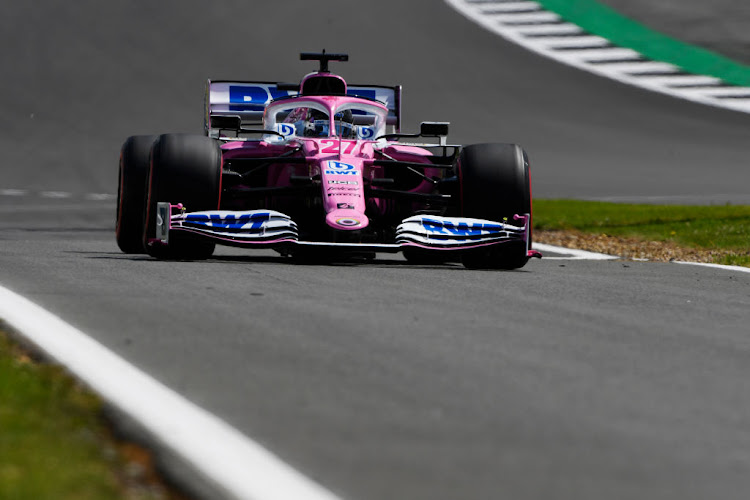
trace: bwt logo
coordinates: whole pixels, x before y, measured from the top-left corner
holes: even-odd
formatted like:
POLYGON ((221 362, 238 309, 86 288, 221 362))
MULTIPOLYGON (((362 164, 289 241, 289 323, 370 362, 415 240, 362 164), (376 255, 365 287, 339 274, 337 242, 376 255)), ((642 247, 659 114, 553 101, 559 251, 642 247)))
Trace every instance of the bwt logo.
POLYGON ((347 163, 336 161, 325 161, 326 168, 340 170, 345 170, 347 171, 356 170, 355 166, 347 163))
POLYGON ((344 171, 330 170, 326 170, 325 173, 327 175, 357 175, 359 171, 344 171))
POLYGON ((194 223, 214 228, 229 229, 236 229, 257 230, 263 228, 264 224, 269 221, 271 217, 271 213, 254 213, 252 214, 244 214, 237 216, 230 214, 226 215, 216 214, 195 214, 186 216, 186 222, 194 223))
POLYGON ((338 161, 324 161, 323 163, 326 169, 325 172, 326 175, 358 175, 359 171, 357 170, 355 165, 350 164, 338 161))
POLYGON ((422 222, 423 227, 430 232, 440 234, 449 234, 459 236, 475 236, 504 229, 496 224, 474 223, 459 222, 454 224, 449 222, 433 220, 424 218, 422 222))
POLYGON ((294 135, 295 133, 295 129, 293 125, 286 123, 281 123, 276 125, 277 130, 281 135, 286 136, 294 135))
POLYGON ((375 132, 371 127, 365 127, 363 126, 358 129, 358 137, 365 140, 374 138, 375 132))

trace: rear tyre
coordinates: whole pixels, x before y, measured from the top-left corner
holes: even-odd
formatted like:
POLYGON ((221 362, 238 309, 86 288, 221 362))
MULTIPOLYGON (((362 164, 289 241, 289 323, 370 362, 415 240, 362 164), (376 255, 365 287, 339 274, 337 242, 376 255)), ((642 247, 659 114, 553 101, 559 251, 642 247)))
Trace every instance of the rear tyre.
MULTIPOLYGON (((531 191, 528 156, 520 146, 513 144, 503 144, 487 143, 467 146, 461 150, 457 166, 460 182, 461 214, 465 217, 477 218, 513 224, 517 224, 513 217, 516 214, 531 214, 531 191)), ((463 266, 472 269, 514 269, 523 267, 528 261, 526 244, 519 241, 511 241, 502 244, 474 249, 465 252, 462 257, 463 266)))
POLYGON ((182 203, 189 212, 219 209, 222 165, 221 152, 218 142, 208 137, 182 134, 162 134, 153 146, 151 167, 149 171, 143 240, 146 252, 153 257, 160 259, 201 260, 210 257, 216 245, 182 233, 170 234, 169 245, 164 245, 151 241, 155 238, 156 226, 156 206, 158 202, 182 203))
POLYGON ((157 136, 148 135, 130 136, 122 146, 120 156, 116 224, 116 239, 118 246, 125 254, 140 254, 145 253, 143 242, 144 205, 146 196, 146 181, 149 170, 151 148, 157 136))

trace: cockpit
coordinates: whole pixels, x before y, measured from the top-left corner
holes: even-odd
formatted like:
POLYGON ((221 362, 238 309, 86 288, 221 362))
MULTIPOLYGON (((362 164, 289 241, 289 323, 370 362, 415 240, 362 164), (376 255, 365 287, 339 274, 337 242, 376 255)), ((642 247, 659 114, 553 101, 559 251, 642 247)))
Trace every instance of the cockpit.
POLYGON ((387 109, 370 103, 352 100, 345 100, 332 110, 320 102, 312 100, 296 100, 282 101, 270 104, 267 109, 264 118, 264 128, 268 130, 274 130, 285 136, 307 137, 311 138, 330 137, 337 137, 354 140, 360 139, 365 140, 373 139, 385 133, 387 109))

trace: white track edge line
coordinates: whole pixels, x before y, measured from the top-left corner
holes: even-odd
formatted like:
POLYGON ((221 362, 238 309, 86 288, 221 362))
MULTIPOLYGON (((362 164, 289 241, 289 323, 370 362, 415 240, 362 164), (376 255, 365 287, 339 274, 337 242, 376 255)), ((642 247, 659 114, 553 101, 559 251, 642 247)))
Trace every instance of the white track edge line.
POLYGON ((215 484, 224 498, 242 500, 340 500, 336 496, 289 466, 264 448, 221 420, 155 380, 91 338, 40 306, 0 285, 0 318, 23 337, 34 344, 63 366, 115 408, 132 418, 163 446, 179 457, 196 472, 215 484))
POLYGON ((536 250, 539 250, 543 252, 553 252, 571 256, 575 259, 586 260, 612 260, 619 259, 622 257, 605 254, 575 249, 534 242, 532 247, 536 250))
MULTIPOLYGON (((554 260, 564 259, 567 260, 613 260, 620 259, 622 257, 605 254, 545 244, 538 243, 534 243, 532 248, 545 252, 553 252, 572 256, 570 257, 546 257, 547 259, 554 260)), ((750 273, 750 267, 728 265, 709 263, 682 261, 670 261, 674 264, 688 265, 712 268, 730 271, 734 271, 746 273, 750 273)))
POLYGON ((704 263, 681 261, 673 261, 674 264, 689 265, 712 268, 730 271, 734 271, 746 273, 750 273, 750 268, 746 267, 739 266, 727 265, 708 263, 704 263))

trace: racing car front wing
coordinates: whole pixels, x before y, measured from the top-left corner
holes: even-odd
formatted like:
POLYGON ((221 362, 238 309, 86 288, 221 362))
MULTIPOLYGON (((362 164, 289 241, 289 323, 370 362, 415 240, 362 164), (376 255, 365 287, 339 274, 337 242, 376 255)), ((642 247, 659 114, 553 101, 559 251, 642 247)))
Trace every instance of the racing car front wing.
POLYGON ((157 206, 156 240, 168 245, 171 232, 184 232, 225 245, 270 248, 286 245, 313 246, 395 253, 406 247, 418 247, 431 250, 455 251, 522 240, 531 256, 529 214, 516 215, 515 219, 523 225, 518 226, 502 222, 460 217, 447 217, 428 215, 416 215, 403 220, 397 228, 395 242, 379 244, 365 243, 346 243, 311 241, 300 241, 297 225, 288 215, 272 210, 228 211, 224 210, 193 212, 186 212, 182 204, 174 205, 168 202, 159 202, 157 206))
POLYGON ((167 202, 159 202, 157 206, 156 239, 164 244, 168 244, 170 232, 181 231, 190 233, 226 244, 250 244, 272 246, 279 243, 294 242, 298 241, 298 232, 296 223, 287 215, 271 210, 235 211, 206 211, 187 213, 181 204, 173 205, 167 202), (171 214, 174 209, 178 210, 178 214, 171 214))
POLYGON ((492 221, 479 219, 419 215, 407 218, 399 225, 396 235, 396 242, 406 245, 418 246, 426 248, 446 249, 476 247, 511 240, 526 240, 525 219, 523 227, 492 221))

